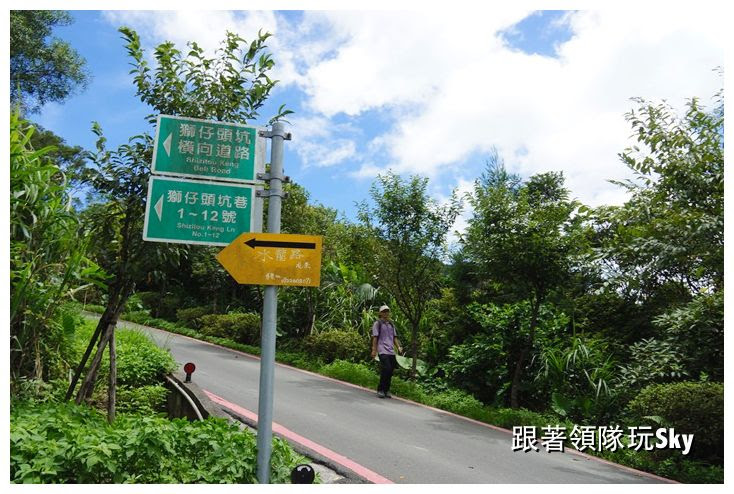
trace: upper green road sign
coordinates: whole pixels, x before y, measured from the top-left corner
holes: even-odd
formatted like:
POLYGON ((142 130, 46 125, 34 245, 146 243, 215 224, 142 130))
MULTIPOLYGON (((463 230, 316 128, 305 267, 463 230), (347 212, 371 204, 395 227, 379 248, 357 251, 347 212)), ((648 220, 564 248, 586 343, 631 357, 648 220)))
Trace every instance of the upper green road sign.
POLYGON ((258 137, 258 128, 244 125, 191 118, 165 115, 159 115, 157 125, 151 173, 188 177, 209 178, 222 181, 259 182, 256 174, 264 171, 265 140, 258 137))
POLYGON ((257 185, 218 183, 167 177, 151 176, 149 183, 143 237, 147 241, 226 246, 242 233, 249 232, 260 232, 262 228, 262 198, 256 197, 256 191, 263 188, 257 185))

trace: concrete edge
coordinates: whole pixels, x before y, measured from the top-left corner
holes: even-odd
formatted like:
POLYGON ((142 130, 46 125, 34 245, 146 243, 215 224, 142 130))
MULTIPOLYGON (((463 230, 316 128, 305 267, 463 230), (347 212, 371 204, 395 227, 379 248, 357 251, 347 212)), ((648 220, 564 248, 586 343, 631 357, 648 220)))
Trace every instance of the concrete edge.
MULTIPOLYGON (((273 435, 289 442, 296 452, 311 459, 315 463, 321 465, 333 471, 344 479, 334 482, 337 484, 368 484, 370 483, 350 470, 334 462, 322 455, 296 442, 292 442, 277 432, 273 432, 273 435)), ((226 414, 231 418, 238 421, 257 431, 257 422, 241 415, 231 410, 226 410, 226 414)))
MULTIPOLYGON (((185 372, 177 371, 166 376, 170 380, 174 381, 191 399, 195 404, 204 418, 213 417, 224 419, 231 423, 241 424, 253 430, 257 431, 257 422, 214 403, 200 387, 193 382, 185 383, 185 372)), ((313 463, 320 465, 324 469, 332 471, 335 475, 328 475, 341 477, 330 483, 341 484, 345 483, 354 484, 369 483, 353 472, 333 462, 314 451, 275 432, 274 435, 286 441, 297 453, 306 457, 313 463)), ((174 387, 171 392, 178 392, 174 387)))

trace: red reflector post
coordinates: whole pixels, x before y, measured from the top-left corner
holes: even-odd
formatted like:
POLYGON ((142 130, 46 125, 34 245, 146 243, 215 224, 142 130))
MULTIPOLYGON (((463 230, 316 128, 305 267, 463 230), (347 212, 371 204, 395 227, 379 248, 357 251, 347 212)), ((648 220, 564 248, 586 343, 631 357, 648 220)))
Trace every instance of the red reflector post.
POLYGON ((184 370, 186 374, 185 382, 187 383, 191 382, 191 374, 195 371, 196 367, 193 363, 189 362, 184 365, 184 370))

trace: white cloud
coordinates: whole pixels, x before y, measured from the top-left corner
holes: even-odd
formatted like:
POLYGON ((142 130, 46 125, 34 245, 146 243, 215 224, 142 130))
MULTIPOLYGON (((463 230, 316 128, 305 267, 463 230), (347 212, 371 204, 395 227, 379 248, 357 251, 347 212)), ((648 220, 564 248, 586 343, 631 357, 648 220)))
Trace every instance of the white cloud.
POLYGON ((354 140, 344 136, 359 135, 359 130, 348 124, 336 124, 321 115, 311 117, 298 117, 290 119, 294 129, 298 129, 291 144, 302 160, 303 168, 317 167, 317 168, 333 166, 355 157, 357 153, 357 146, 354 140))
POLYGON ((630 145, 631 129, 623 115, 634 106, 629 97, 642 96, 656 102, 665 99, 679 107, 691 96, 711 97, 724 81, 711 69, 724 64, 724 43, 729 29, 724 12, 697 7, 655 4, 651 9, 641 6, 574 12, 555 22, 569 25, 574 37, 557 47, 559 59, 526 54, 510 49, 498 34, 531 14, 523 9, 432 9, 425 11, 309 11, 298 17, 265 11, 231 12, 218 11, 118 12, 106 14, 110 22, 135 26, 152 46, 167 38, 181 46, 193 39, 210 51, 217 47, 227 28, 250 40, 262 28, 276 34, 268 43, 276 61, 276 77, 283 87, 301 88, 306 98, 293 121, 294 147, 306 167, 338 166, 352 178, 372 178, 389 168, 401 173, 420 173, 452 183, 467 159, 497 148, 510 169, 524 175, 553 170, 563 171, 573 196, 588 204, 621 203, 625 197, 623 191, 606 180, 626 178, 629 174, 616 155, 630 145), (385 120, 377 135, 359 130, 362 116, 377 109, 385 120))
MULTIPOLYGON (((473 210, 465 196, 474 192, 474 180, 468 180, 460 177, 452 190, 455 191, 456 195, 462 202, 462 209, 454 224, 450 229, 447 239, 449 245, 454 246, 458 244, 459 240, 459 234, 463 233, 468 226, 469 219, 473 216, 473 210)), ((434 193, 439 203, 442 207, 448 205, 451 198, 450 195, 445 195, 439 192, 434 193)))
POLYGON ((353 157, 356 153, 356 146, 353 141, 344 139, 332 140, 327 144, 320 144, 312 141, 304 143, 295 147, 303 162, 305 168, 312 166, 319 167, 329 167, 335 165, 353 157))
POLYGON ((276 64, 270 76, 286 85, 301 79, 294 66, 294 50, 284 48, 284 44, 294 43, 297 39, 291 31, 292 26, 272 11, 222 11, 216 10, 206 11, 180 10, 178 11, 104 11, 104 18, 113 25, 127 25, 138 31, 148 50, 147 55, 152 60, 152 48, 164 41, 172 41, 177 48, 185 53, 187 48, 186 43, 194 41, 210 56, 220 47, 227 31, 238 34, 249 43, 256 39, 260 30, 274 34, 266 42, 269 52, 273 54, 276 64))
MULTIPOLYGON (((616 155, 629 145, 631 130, 623 115, 634 106, 629 97, 638 96, 680 105, 690 96, 710 97, 723 82, 711 69, 723 63, 726 26, 722 12, 688 8, 680 10, 673 7, 662 9, 617 9, 578 12, 565 17, 575 36, 558 47, 560 58, 555 59, 512 51, 495 35, 525 17, 525 11, 483 11, 454 14, 448 11, 416 12, 335 12, 306 14, 332 26, 322 39, 339 39, 335 53, 322 57, 306 70, 299 82, 309 97, 308 105, 316 114, 358 116, 375 109, 387 109, 396 120, 375 142, 390 158, 381 168, 444 177, 474 153, 488 153, 494 145, 506 159, 508 166, 524 175, 552 170, 563 170, 573 196, 591 205, 625 200, 622 191, 605 180, 626 178, 627 172, 616 155), (527 151, 518 158, 514 157, 519 148, 527 151)), ((355 175, 368 176, 381 169, 366 159, 355 175)))

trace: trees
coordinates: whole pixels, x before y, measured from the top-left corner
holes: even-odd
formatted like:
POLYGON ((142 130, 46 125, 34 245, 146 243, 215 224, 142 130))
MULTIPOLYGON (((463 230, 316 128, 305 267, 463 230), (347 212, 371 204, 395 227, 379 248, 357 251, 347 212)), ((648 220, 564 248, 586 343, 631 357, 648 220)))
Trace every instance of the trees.
POLYGON ((503 290, 520 300, 529 300, 531 307, 528 338, 517 357, 511 388, 511 406, 516 409, 519 405, 519 391, 524 370, 533 347, 540 308, 550 292, 561 285, 569 276, 572 270, 575 256, 583 250, 584 244, 579 218, 571 216, 579 204, 569 200, 562 173, 550 172, 533 176, 523 184, 518 176, 507 173, 502 161, 495 155, 486 172, 475 184, 474 193, 470 198, 474 214, 461 241, 465 256, 477 267, 479 274, 489 282, 500 282, 503 290))
POLYGON ((90 78, 85 66, 86 62, 68 43, 56 38, 49 39, 54 26, 69 25, 72 21, 71 16, 65 11, 10 10, 10 80, 11 104, 18 104, 29 113, 37 112, 46 103, 52 101, 62 101, 72 94, 77 87, 85 88, 90 78))
POLYGON ((598 208, 594 213, 600 258, 604 263, 611 285, 634 295, 638 301, 655 304, 655 324, 659 329, 659 336, 675 342, 677 348, 684 350, 687 369, 694 376, 702 372, 723 380, 724 206, 724 139, 723 90, 716 95, 717 106, 709 112, 694 98, 689 101, 682 117, 667 103, 654 105, 637 98, 638 108, 625 115, 637 137, 638 144, 627 149, 619 157, 636 174, 637 180, 621 183, 632 195, 623 206, 598 208))
POLYGON ((719 93, 720 106, 712 112, 706 112, 695 98, 690 101, 682 119, 669 104, 654 105, 639 99, 635 100, 639 107, 626 115, 640 143, 627 149, 619 157, 635 173, 637 180, 618 184, 630 191, 631 199, 621 207, 600 208, 596 215, 597 224, 606 235, 602 244, 607 259, 612 259, 617 282, 630 287, 642 300, 667 283, 671 283, 692 294, 723 289, 723 199, 724 195, 723 126, 723 94, 719 93))
POLYGON ((418 350, 418 335, 421 322, 429 301, 439 294, 439 283, 443 265, 441 260, 446 237, 462 206, 454 193, 446 206, 439 205, 427 195, 428 179, 415 176, 406 181, 390 171, 387 175, 380 175, 369 191, 375 206, 364 202, 359 205, 359 219, 371 232, 375 240, 373 257, 367 262, 378 286, 384 288, 393 298, 410 325, 411 332, 412 376, 416 373, 418 350))
POLYGON ((42 377, 47 375, 49 361, 54 358, 63 337, 61 323, 58 319, 58 307, 73 285, 91 280, 102 282, 97 267, 85 257, 86 240, 80 240, 78 220, 73 213, 64 175, 56 164, 47 158, 53 147, 34 149, 31 144, 34 129, 14 111, 10 119, 10 320, 11 353, 10 358, 11 377, 42 377))
MULTIPOLYGON (((102 130, 96 123, 93 129, 98 136, 97 151, 90 157, 95 166, 85 170, 84 179, 100 197, 101 203, 89 211, 88 220, 93 229, 97 247, 96 251, 106 269, 113 275, 107 295, 107 306, 67 393, 68 400, 96 340, 100 338, 96 354, 77 397, 77 403, 85 400, 91 393, 102 354, 108 342, 113 342, 116 321, 136 283, 167 262, 175 262, 186 254, 185 249, 166 244, 143 242, 142 227, 153 140, 149 134, 138 135, 114 151, 107 150, 102 130)), ((249 45, 237 35, 229 33, 214 59, 206 58, 196 43, 189 43, 190 50, 186 58, 169 42, 158 45, 154 55, 158 65, 152 75, 136 32, 123 26, 120 30, 127 43, 126 47, 134 62, 132 72, 141 100, 151 105, 157 113, 219 119, 245 123, 245 119, 254 117, 275 83, 266 74, 275 64, 264 51, 268 34, 261 34, 249 45)), ((287 114, 282 107, 279 116, 287 114)), ((110 394, 110 401, 114 402, 114 395, 110 394)))
MULTIPOLYGON (((153 74, 144 54, 138 34, 130 28, 123 27, 119 30, 123 35, 128 53, 133 60, 134 82, 140 99, 154 108, 157 113, 243 123, 255 118, 277 81, 270 79, 268 74, 275 64, 270 54, 266 52, 266 41, 272 34, 259 32, 257 38, 250 43, 234 33, 228 32, 214 58, 207 58, 202 48, 195 42, 189 42, 186 56, 170 42, 165 42, 156 47, 154 55, 158 66, 153 74)), ((279 118, 292 112, 281 107, 279 114, 273 118, 279 118)))

